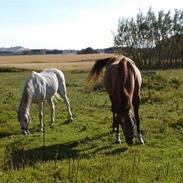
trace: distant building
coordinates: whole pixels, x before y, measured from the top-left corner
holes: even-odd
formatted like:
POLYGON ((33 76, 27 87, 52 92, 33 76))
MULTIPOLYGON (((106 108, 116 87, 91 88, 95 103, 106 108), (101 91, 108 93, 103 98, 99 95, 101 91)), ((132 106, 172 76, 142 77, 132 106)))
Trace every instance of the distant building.
POLYGON ((63 50, 62 54, 77 54, 77 51, 75 50, 63 50))

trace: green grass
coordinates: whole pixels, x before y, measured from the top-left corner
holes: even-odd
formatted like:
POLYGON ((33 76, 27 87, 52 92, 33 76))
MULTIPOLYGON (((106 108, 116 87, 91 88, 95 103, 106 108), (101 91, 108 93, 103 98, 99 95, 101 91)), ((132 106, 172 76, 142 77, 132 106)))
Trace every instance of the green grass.
POLYGON ((32 122, 30 125, 31 134, 27 136, 23 136, 20 132, 20 127, 15 115, 19 104, 19 99, 24 83, 25 78, 29 75, 29 71, 3 70, 0 74, 0 178, 0 182, 24 183, 42 182, 46 183, 57 182, 103 183, 143 183, 152 182, 179 183, 183 182, 183 111, 183 69, 176 70, 154 71, 143 72, 142 102, 140 111, 142 131, 145 142, 145 146, 139 145, 136 139, 134 145, 130 146, 126 145, 122 134, 122 144, 114 144, 114 135, 111 131, 111 125, 112 115, 110 111, 110 102, 106 93, 100 84, 97 90, 93 92, 88 92, 85 86, 85 82, 88 72, 86 71, 69 71, 65 72, 67 84, 68 95, 70 99, 74 120, 72 124, 67 123, 67 117, 66 108, 61 100, 56 105, 56 124, 53 130, 49 126, 50 112, 47 104, 45 109, 46 131, 45 137, 47 142, 43 147, 43 134, 39 131, 38 112, 38 106, 34 104, 31 109, 32 122))

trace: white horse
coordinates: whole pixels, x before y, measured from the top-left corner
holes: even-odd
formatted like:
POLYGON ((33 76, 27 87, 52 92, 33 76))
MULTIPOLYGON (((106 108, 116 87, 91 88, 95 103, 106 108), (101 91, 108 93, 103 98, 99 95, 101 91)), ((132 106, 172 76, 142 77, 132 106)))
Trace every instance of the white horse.
POLYGON ((61 97, 64 101, 67 107, 68 115, 70 121, 73 121, 72 113, 71 112, 69 100, 66 93, 66 87, 64 75, 60 70, 53 68, 49 68, 51 69, 46 69, 39 73, 33 71, 30 76, 29 76, 25 82, 25 85, 22 94, 18 111, 18 120, 20 124, 23 134, 28 134, 29 132, 28 127, 31 120, 30 119, 29 111, 32 103, 38 103, 39 107, 39 116, 41 131, 43 131, 44 126, 43 119, 44 115, 43 110, 43 104, 44 100, 47 100, 49 105, 51 109, 51 126, 54 126, 55 116, 55 107, 53 99, 55 95, 61 97))

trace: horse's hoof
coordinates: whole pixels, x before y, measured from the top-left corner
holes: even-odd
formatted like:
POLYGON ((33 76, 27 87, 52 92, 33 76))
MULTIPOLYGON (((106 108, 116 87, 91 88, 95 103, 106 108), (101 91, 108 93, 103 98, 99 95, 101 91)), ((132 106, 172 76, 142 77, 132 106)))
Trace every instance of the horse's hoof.
POLYGON ((23 135, 27 135, 31 133, 30 132, 29 130, 23 130, 22 133, 23 135))
POLYGON ((142 140, 144 139, 139 139, 139 141, 141 145, 145 145, 144 141, 142 140))
POLYGON ((50 127, 53 128, 54 128, 54 124, 50 124, 50 127))
POLYGON ((113 128, 112 131, 113 132, 117 132, 117 128, 113 128))
POLYGON ((43 128, 41 128, 40 131, 43 132, 43 128))
POLYGON ((145 145, 144 141, 141 134, 140 134, 138 138, 139 139, 139 143, 143 145, 145 145))
POLYGON ((27 131, 22 131, 23 136, 24 135, 27 135, 28 134, 27 131))
POLYGON ((72 122, 73 122, 73 117, 70 117, 69 121, 72 122))

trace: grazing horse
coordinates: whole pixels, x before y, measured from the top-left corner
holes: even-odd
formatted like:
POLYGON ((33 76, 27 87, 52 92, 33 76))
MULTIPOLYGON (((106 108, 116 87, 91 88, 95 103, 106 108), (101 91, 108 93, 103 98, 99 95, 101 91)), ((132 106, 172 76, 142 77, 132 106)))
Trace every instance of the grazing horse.
POLYGON ((124 134, 126 143, 131 144, 133 143, 134 133, 134 126, 138 127, 137 128, 138 137, 140 144, 144 144, 140 128, 139 110, 140 100, 140 95, 141 83, 142 81, 140 72, 133 61, 128 58, 124 56, 118 56, 97 60, 91 70, 87 80, 90 87, 94 85, 98 79, 100 74, 104 67, 106 68, 104 79, 104 84, 107 91, 112 104, 113 122, 113 131, 116 131, 116 135, 115 142, 120 143, 119 123, 121 125, 124 134), (130 109, 133 104, 134 115, 130 109))
POLYGON ((44 127, 43 119, 44 115, 43 110, 43 104, 44 100, 47 100, 49 105, 51 109, 51 126, 54 126, 55 116, 55 107, 53 99, 54 99, 54 96, 61 97, 64 101, 67 107, 70 122, 71 121, 73 121, 72 113, 71 112, 69 100, 66 93, 66 87, 64 75, 60 70, 53 68, 49 68, 51 69, 46 69, 39 73, 33 71, 30 76, 29 76, 25 82, 25 85, 22 94, 19 107, 18 110, 18 120, 20 124, 23 134, 28 134, 29 132, 28 128, 30 121, 30 117, 29 113, 30 109, 32 103, 38 103, 39 107, 39 116, 41 131, 43 131, 44 127))

